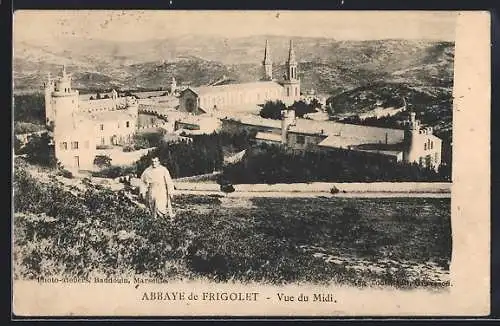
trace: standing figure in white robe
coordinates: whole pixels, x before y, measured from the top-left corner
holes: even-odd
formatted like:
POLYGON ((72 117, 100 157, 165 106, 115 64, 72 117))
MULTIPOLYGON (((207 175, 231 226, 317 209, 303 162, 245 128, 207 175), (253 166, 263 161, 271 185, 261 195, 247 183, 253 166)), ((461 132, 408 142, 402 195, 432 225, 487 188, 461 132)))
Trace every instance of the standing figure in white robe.
POLYGON ((172 206, 172 201, 174 193, 174 184, 168 169, 160 164, 159 158, 155 157, 152 160, 152 165, 145 170, 141 176, 141 187, 140 191, 141 197, 145 199, 151 213, 155 217, 164 217, 168 214, 171 219, 175 216, 172 206))

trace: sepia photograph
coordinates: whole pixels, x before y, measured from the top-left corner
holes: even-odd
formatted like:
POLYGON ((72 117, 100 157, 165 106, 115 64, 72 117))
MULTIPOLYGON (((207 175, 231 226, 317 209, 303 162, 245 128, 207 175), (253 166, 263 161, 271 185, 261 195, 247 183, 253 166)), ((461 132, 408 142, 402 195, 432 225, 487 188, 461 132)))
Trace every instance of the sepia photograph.
MULTIPOLYGON (((155 302, 154 315, 177 315, 166 303, 209 309, 211 303, 220 305, 214 310, 233 313, 225 304, 239 304, 239 315, 244 314, 243 302, 253 302, 291 314, 301 303, 300 314, 345 314, 339 289, 417 292, 438 297, 453 288, 451 265, 456 243, 452 230, 452 191, 456 186, 454 176, 456 136, 454 118, 458 12, 171 11, 83 10, 20 10, 13 16, 13 172, 12 265, 13 284, 23 284, 25 291, 33 287, 88 293, 87 301, 73 292, 70 300, 54 295, 67 308, 34 307, 35 314, 52 314, 49 308, 64 314, 134 313, 138 306, 148 315, 147 303, 155 302), (113 289, 115 295, 105 301, 91 297, 91 288, 113 289), (133 296, 117 311, 118 304, 103 307, 103 302, 133 296), (81 308, 97 299, 100 309, 81 308)), ((49 302, 49 293, 36 300, 49 302)), ((24 304, 23 313, 30 315, 30 308, 24 304)), ((259 313, 249 307, 248 314, 259 313)))

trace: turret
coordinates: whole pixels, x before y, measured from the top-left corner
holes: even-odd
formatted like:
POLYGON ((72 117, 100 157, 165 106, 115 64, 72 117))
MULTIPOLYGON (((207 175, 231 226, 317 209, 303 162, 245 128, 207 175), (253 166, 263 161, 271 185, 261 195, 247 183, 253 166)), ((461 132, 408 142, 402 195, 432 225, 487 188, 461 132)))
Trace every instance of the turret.
POLYGON ((266 40, 265 48, 264 59, 262 63, 263 64, 264 72, 264 79, 267 80, 272 80, 273 76, 272 75, 272 63, 271 54, 270 52, 268 40, 266 40))
POLYGON ((409 113, 409 120, 405 128, 404 135, 405 150, 403 156, 404 154, 404 160, 408 162, 413 162, 418 161, 418 154, 416 150, 416 144, 418 144, 418 140, 420 131, 420 121, 416 119, 416 113, 413 111, 409 113))
POLYGON ((52 116, 57 126, 57 120, 64 121, 67 117, 72 115, 79 110, 79 95, 78 91, 72 89, 71 80, 71 75, 67 74, 65 66, 64 65, 61 75, 52 82, 53 85, 50 94, 50 100, 52 112, 52 116))
POLYGON ((52 104, 52 94, 55 90, 54 81, 52 80, 50 72, 49 72, 47 76, 47 81, 44 86, 45 112, 46 124, 50 126, 50 123, 54 121, 54 114, 52 104))

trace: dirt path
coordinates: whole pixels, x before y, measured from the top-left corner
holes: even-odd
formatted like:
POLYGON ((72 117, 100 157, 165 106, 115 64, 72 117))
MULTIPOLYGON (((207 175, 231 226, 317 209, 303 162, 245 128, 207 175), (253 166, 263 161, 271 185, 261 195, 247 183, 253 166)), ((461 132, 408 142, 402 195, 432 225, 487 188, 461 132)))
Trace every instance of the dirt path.
POLYGON ((176 194, 188 195, 209 196, 209 195, 216 196, 232 197, 236 198, 240 197, 244 198, 259 197, 282 198, 307 198, 324 197, 331 198, 335 197, 348 198, 395 198, 399 197, 420 198, 451 198, 451 193, 409 193, 387 192, 368 192, 364 193, 360 192, 344 193, 333 194, 326 192, 249 192, 242 192, 224 193, 220 191, 185 190, 178 190, 176 194))

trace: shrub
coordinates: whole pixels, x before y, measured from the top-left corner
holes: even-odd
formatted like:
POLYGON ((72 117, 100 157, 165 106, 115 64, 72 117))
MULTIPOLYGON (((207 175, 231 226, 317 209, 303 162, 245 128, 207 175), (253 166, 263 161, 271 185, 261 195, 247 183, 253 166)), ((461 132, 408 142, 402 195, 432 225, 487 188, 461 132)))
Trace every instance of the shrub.
POLYGON ((92 175, 96 177, 110 178, 114 179, 123 176, 131 174, 135 174, 136 171, 134 166, 110 166, 102 170, 97 172, 93 172, 92 175))
POLYGON ((159 146, 152 150, 141 158, 136 164, 136 170, 140 175, 150 164, 152 157, 156 156, 160 158, 160 162, 167 167, 174 178, 210 173, 221 168, 223 163, 223 148, 222 143, 224 142, 220 136, 216 134, 210 135, 198 135, 192 137, 193 141, 189 143, 178 143, 168 144, 161 142, 159 146))
POLYGON ((135 150, 135 148, 131 145, 125 145, 125 147, 124 145, 122 149, 123 151, 124 152, 131 152, 135 150))
POLYGON ((325 152, 318 152, 311 150, 297 152, 277 146, 263 144, 255 146, 248 150, 242 160, 223 168, 224 178, 233 184, 244 183, 266 183, 270 184, 281 183, 308 182, 320 181, 326 182, 424 182, 447 181, 445 168, 440 175, 435 171, 418 165, 391 161, 379 156, 366 154, 348 150, 341 150, 325 152))
POLYGON ((105 155, 97 155, 94 160, 93 164, 101 168, 103 167, 107 167, 111 166, 111 159, 109 156, 105 155))
POLYGON ((72 179, 74 177, 72 172, 67 170, 68 169, 62 169, 58 171, 60 172, 57 174, 66 178, 72 179))
POLYGON ((235 191, 235 189, 233 185, 229 184, 222 184, 220 187, 221 191, 226 193, 230 193, 235 191))
POLYGON ((100 171, 91 173, 94 177, 109 178, 114 179, 123 176, 132 174, 136 174, 136 170, 134 166, 128 166, 112 165, 106 168, 105 168, 100 171))

